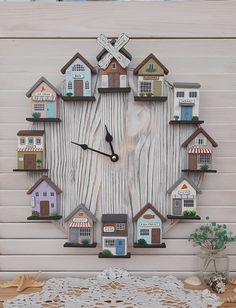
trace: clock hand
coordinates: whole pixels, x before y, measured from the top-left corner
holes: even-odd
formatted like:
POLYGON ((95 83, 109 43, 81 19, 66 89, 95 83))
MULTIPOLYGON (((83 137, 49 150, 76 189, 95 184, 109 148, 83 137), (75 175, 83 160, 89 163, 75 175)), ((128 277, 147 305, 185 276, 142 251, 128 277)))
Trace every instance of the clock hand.
POLYGON ((113 139, 112 135, 110 134, 108 130, 106 124, 105 127, 107 133, 105 139, 109 144, 111 149, 112 155, 116 154, 114 152, 114 151, 112 143, 113 139))
POLYGON ((85 144, 81 144, 71 141, 71 143, 72 143, 79 146, 84 150, 90 150, 92 151, 100 154, 111 158, 111 160, 113 155, 108 154, 94 149, 87 146, 89 145, 85 144))

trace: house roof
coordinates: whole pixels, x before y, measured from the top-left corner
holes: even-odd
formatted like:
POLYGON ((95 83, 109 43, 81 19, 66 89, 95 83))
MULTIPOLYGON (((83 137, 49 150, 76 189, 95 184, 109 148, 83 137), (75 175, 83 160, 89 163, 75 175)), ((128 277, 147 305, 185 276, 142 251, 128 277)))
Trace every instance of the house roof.
POLYGON ((150 209, 163 221, 161 222, 165 222, 166 220, 166 218, 160 214, 158 210, 155 208, 154 207, 152 204, 148 203, 133 217, 133 221, 137 221, 148 209, 150 209))
POLYGON ((138 74, 138 71, 151 59, 153 59, 156 63, 160 65, 164 71, 165 74, 167 75, 169 72, 167 68, 159 61, 155 55, 151 53, 152 54, 150 54, 135 68, 133 72, 134 75, 138 74))
POLYGON ((44 134, 44 130, 20 130, 19 132, 18 130, 17 136, 43 136, 44 134))
POLYGON ((180 184, 185 180, 186 181, 197 191, 195 192, 201 193, 201 191, 199 187, 189 178, 186 176, 184 175, 178 179, 167 191, 168 194, 172 193, 173 190, 180 184))
POLYGON ((179 88, 200 88, 201 86, 201 84, 199 83, 181 82, 175 82, 173 83, 174 87, 179 88))
POLYGON ((127 222, 128 218, 128 215, 126 214, 103 214, 102 217, 102 222, 127 222))
POLYGON ((187 147, 190 142, 199 134, 202 133, 211 143, 213 147, 217 147, 218 145, 210 136, 202 127, 200 127, 182 144, 183 147, 187 147))
POLYGON ((93 74, 97 74, 97 72, 95 68, 79 53, 77 52, 63 67, 61 70, 62 73, 65 74, 67 68, 78 58, 86 65, 88 66, 93 74))
POLYGON ((56 191, 57 195, 58 194, 62 192, 60 188, 46 176, 42 176, 27 192, 27 194, 31 194, 43 181, 47 182, 47 183, 52 189, 56 191))
POLYGON ((42 76, 28 91, 26 94, 27 97, 31 97, 32 94, 35 89, 43 82, 44 82, 52 89, 60 96, 61 95, 59 91, 44 77, 42 76))
MULTIPOLYGON (((120 52, 125 56, 131 61, 132 59, 132 55, 124 48, 122 48, 118 51, 120 52)), ((103 58, 104 55, 108 53, 108 52, 104 47, 104 50, 103 48, 99 54, 98 54, 96 58, 98 62, 99 61, 103 58)), ((109 42, 113 45, 115 44, 116 40, 117 39, 113 39, 109 42)))
POLYGON ((95 216, 95 215, 92 214, 87 207, 86 208, 84 204, 80 204, 65 218, 64 222, 65 220, 65 222, 69 220, 80 210, 84 211, 95 223, 97 220, 95 216))

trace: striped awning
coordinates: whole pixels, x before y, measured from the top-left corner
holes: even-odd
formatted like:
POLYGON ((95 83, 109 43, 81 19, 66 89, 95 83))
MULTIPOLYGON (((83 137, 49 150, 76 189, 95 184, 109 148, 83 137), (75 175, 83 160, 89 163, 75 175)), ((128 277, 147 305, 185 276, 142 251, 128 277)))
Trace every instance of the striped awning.
POLYGON ((69 227, 85 228, 91 228, 91 224, 88 222, 74 222, 72 221, 69 225, 69 227))
POLYGON ((207 148, 192 147, 194 148, 190 148, 188 152, 190 154, 211 154, 212 152, 212 150, 207 148))
POLYGON ((20 152, 40 152, 44 150, 41 148, 35 148, 31 147, 33 148, 18 148, 17 151, 20 152))

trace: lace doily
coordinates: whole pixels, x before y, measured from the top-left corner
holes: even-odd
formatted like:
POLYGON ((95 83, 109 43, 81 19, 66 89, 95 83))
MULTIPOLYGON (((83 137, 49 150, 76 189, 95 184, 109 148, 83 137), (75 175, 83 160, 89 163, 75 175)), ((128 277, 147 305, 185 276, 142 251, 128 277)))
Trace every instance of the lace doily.
POLYGON ((221 305, 220 299, 216 295, 211 293, 207 290, 199 291, 188 290, 184 289, 183 283, 174 276, 161 277, 155 276, 148 278, 137 277, 130 275, 127 271, 117 268, 110 268, 93 278, 79 279, 81 278, 49 279, 46 283, 41 292, 28 295, 20 295, 15 298, 9 300, 4 303, 5 308, 23 307, 26 308, 87 308, 163 308, 171 307, 186 308, 206 308, 210 307, 214 308, 221 305))

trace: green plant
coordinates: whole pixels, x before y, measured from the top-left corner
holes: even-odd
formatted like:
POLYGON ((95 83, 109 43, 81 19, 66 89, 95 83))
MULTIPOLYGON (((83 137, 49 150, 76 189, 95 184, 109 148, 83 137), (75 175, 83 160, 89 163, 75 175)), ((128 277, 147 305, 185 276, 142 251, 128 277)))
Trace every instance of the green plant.
POLYGON ((66 96, 73 96, 73 93, 72 92, 68 92, 67 91, 66 96))
POLYGON ((41 116, 42 115, 38 112, 34 112, 32 115, 34 119, 39 119, 41 116))
MULTIPOLYGON (((188 239, 192 242, 193 246, 200 246, 200 247, 211 251, 213 250, 217 250, 224 249, 226 245, 227 244, 236 241, 236 236, 232 236, 232 232, 229 232, 226 225, 224 224, 219 224, 215 222, 210 222, 209 224, 203 225, 196 229, 194 233, 190 234, 190 239, 188 239)), ((209 219, 209 217, 206 218, 209 219)))
POLYGON ((139 239, 138 242, 139 245, 143 246, 147 245, 147 243, 145 239, 139 239))
POLYGON ((179 120, 179 116, 178 115, 174 115, 174 119, 175 121, 179 120))
POLYGON ((193 122, 195 122, 199 120, 199 117, 197 116, 193 116, 192 119, 193 122))
POLYGON ((57 212, 53 212, 49 215, 52 217, 56 217, 59 216, 57 212))
POLYGON ((37 211, 32 211, 32 216, 35 217, 40 217, 40 213, 37 211))
POLYGON ((149 97, 153 96, 153 93, 149 92, 148 93, 147 91, 146 96, 149 97))
POLYGON ((102 252, 102 256, 107 257, 112 256, 113 255, 111 251, 107 249, 104 249, 102 252))
POLYGON ((207 171, 209 168, 209 166, 207 165, 202 165, 200 168, 201 171, 207 171))
POLYGON ((187 210, 183 212, 183 216, 186 217, 195 217, 197 214, 197 212, 193 210, 189 211, 187 210))
POLYGON ((41 159, 37 159, 36 162, 39 169, 41 165, 42 164, 42 160, 41 159))
POLYGON ((89 239, 84 239, 80 242, 85 246, 88 246, 89 244, 89 239))

